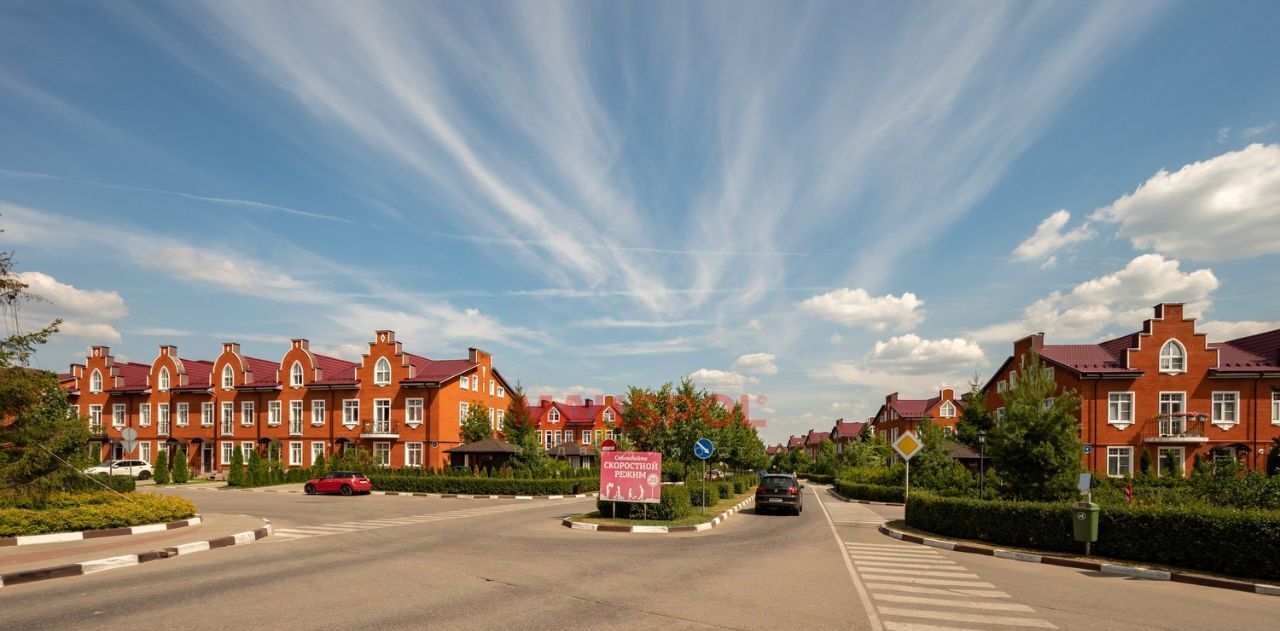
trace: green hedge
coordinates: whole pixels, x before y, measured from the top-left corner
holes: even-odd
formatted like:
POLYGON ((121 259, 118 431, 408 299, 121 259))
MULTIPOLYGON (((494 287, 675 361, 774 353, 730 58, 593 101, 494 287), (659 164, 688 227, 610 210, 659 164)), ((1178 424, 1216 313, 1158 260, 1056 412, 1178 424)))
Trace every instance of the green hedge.
POLYGON ((814 473, 801 474, 801 477, 817 484, 832 484, 835 480, 837 476, 831 475, 826 475, 814 473))
POLYGON ((640 519, 646 517, 646 505, 647 507, 647 519, 653 521, 670 521, 687 517, 692 511, 692 505, 689 488, 683 485, 663 485, 661 492, 661 503, 655 504, 649 504, 597 501, 597 509, 601 515, 606 517, 615 515, 621 519, 640 519))
POLYGON ((705 492, 703 484, 696 482, 687 484, 692 505, 695 506, 713 506, 717 504, 721 498, 719 486, 713 483, 708 483, 705 487, 705 492))
MULTIPOLYGON (((1280 511, 1246 511, 1221 508, 1137 506, 1104 508, 1100 514, 1099 539, 1091 548, 1098 556, 1167 565, 1255 579, 1280 580, 1280 511)), ((925 492, 913 493, 907 508, 908 524, 921 530, 955 537, 1055 552, 1082 552, 1083 545, 1072 540, 1072 509, 1069 503, 1041 503, 942 497, 925 492)))
POLYGON ((587 480, 557 479, 540 480, 503 478, 475 478, 431 476, 420 477, 387 475, 369 475, 374 490, 383 491, 479 495, 563 495, 598 491, 599 481, 587 480))
POLYGON ((174 521, 192 517, 195 513, 195 505, 189 500, 176 496, 136 493, 124 497, 104 492, 93 494, 56 494, 47 499, 43 509, 16 508, 0 508, 0 537, 8 537, 88 530, 97 530, 174 521))
POLYGON ((844 498, 870 501, 902 503, 904 496, 904 487, 860 483, 842 479, 835 482, 835 491, 844 498))

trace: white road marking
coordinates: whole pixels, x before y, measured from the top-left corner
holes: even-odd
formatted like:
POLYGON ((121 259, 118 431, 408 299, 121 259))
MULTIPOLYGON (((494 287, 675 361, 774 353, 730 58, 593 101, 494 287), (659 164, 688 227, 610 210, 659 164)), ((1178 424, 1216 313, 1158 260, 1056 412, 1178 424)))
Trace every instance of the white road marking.
POLYGON ((979 601, 967 601, 943 598, 936 598, 895 594, 878 594, 873 594, 878 601, 911 604, 932 605, 1001 611, 1034 612, 1034 609, 1026 605, 1015 603, 987 602, 979 601))
POLYGON ((968 572, 963 568, 956 568, 952 571, 921 571, 913 569, 870 568, 867 570, 879 573, 898 574, 907 574, 915 576, 924 576, 948 578, 958 578, 979 579, 978 575, 968 572))
POLYGON ((1000 625, 1056 629, 1056 625, 1042 619, 1004 616, 997 616, 941 611, 929 611, 913 609, 905 609, 885 607, 879 611, 886 615, 942 620, 946 620, 954 622, 969 622, 990 625, 1000 625))
POLYGON ((940 556, 934 557, 915 557, 861 553, 854 551, 850 551, 856 560, 869 560, 898 562, 909 563, 921 563, 928 564, 932 563, 953 564, 955 563, 940 556))
POLYGON ((831 532, 836 541, 847 570, 858 594, 861 602, 868 617, 870 627, 872 631, 883 631, 883 626, 876 609, 873 605, 867 591, 853 565, 848 550, 844 547, 845 543, 841 538, 820 494, 813 493, 827 521, 831 532))
POLYGON ((907 563, 894 561, 874 560, 867 560, 860 558, 855 558, 854 562, 859 567, 867 566, 872 567, 905 568, 922 569, 940 569, 944 570, 951 569, 962 569, 953 562, 921 563, 907 563))
POLYGON ((954 596, 968 596, 990 598, 1010 598, 1010 595, 1002 591, 974 589, 962 589, 958 588, 946 589, 884 583, 865 583, 868 589, 880 592, 887 591, 896 591, 912 593, 954 596))
POLYGON ((868 580, 873 580, 914 584, 942 586, 970 587, 977 588, 987 588, 994 589, 994 585, 988 582, 965 580, 955 580, 924 578, 916 578, 908 576, 886 575, 876 575, 873 570, 868 569, 866 574, 862 576, 868 580))

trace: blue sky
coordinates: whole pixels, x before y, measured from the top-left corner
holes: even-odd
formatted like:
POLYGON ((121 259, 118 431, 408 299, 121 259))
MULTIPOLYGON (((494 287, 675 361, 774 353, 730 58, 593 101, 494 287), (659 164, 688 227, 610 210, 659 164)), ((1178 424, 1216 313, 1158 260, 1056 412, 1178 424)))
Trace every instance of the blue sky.
POLYGON ((324 352, 353 357, 379 328, 394 328, 410 350, 434 357, 459 357, 472 345, 492 351, 502 371, 538 394, 594 394, 692 376, 717 392, 751 395, 767 441, 871 413, 889 391, 920 397, 998 366, 1015 338, 1039 330, 1060 341, 1095 341, 1134 330, 1156 301, 1186 301, 1217 340, 1280 326, 1280 43, 1276 3, 307 3, 5 3, 0 15, 0 247, 14 250, 25 279, 49 301, 24 308, 25 322, 63 316, 65 333, 38 356, 39 366, 62 370, 90 344, 102 342, 132 360, 150 361, 158 344, 175 343, 186 357, 212 358, 221 341, 239 340, 250 354, 278 360, 291 336, 307 337, 324 352))

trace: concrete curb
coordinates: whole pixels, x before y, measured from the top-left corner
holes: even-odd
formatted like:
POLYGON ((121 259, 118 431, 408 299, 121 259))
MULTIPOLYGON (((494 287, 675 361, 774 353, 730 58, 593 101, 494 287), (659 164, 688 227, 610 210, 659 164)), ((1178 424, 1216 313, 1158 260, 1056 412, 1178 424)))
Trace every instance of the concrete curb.
POLYGON ((828 493, 840 501, 850 503, 856 503, 870 505, 890 506, 901 507, 906 506, 902 503, 886 502, 870 501, 846 498, 836 492, 834 486, 828 488, 828 493))
POLYGON ((136 535, 157 532, 198 525, 202 520, 198 513, 194 518, 172 522, 106 529, 21 536, 5 538, 0 538, 0 547, 16 546, 66 542, 120 536, 136 535))
POLYGON ((135 554, 122 555, 89 561, 11 573, 0 575, 0 588, 56 578, 85 575, 118 568, 132 566, 147 562, 200 552, 213 549, 251 543, 269 536, 272 531, 270 520, 263 518, 263 527, 250 531, 242 532, 209 540, 188 543, 135 554))
POLYGON ((1280 586, 1173 571, 1169 571, 1111 562, 1102 562, 1000 549, 914 535, 881 525, 878 530, 883 534, 905 542, 920 544, 956 552, 969 553, 1025 562, 1046 564, 1161 581, 1170 581, 1224 589, 1251 592, 1266 595, 1280 596, 1280 586))
POLYGON ((562 525, 571 529, 601 532, 660 534, 707 531, 724 522, 729 516, 740 511, 754 501, 754 497, 749 497, 718 515, 708 522, 687 526, 672 527, 664 526, 629 526, 587 523, 575 521, 571 518, 562 519, 562 525))
MULTIPOLYGON (((593 498, 598 496, 597 492, 587 493, 539 496, 519 495, 482 495, 460 494, 446 494, 386 491, 371 491, 369 495, 416 497, 424 497, 442 499, 505 499, 528 500, 547 500, 593 498)), ((222 487, 213 487, 206 490, 269 493, 306 494, 301 490, 250 488, 245 489, 222 487)))

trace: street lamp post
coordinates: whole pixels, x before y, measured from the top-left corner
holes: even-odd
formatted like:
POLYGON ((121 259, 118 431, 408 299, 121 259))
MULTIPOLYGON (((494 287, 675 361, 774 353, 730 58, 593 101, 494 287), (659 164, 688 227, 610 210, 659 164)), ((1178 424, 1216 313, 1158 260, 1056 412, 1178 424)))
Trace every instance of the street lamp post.
POLYGON ((980 429, 977 434, 980 445, 980 476, 979 481, 980 499, 985 499, 985 442, 986 432, 980 429))

